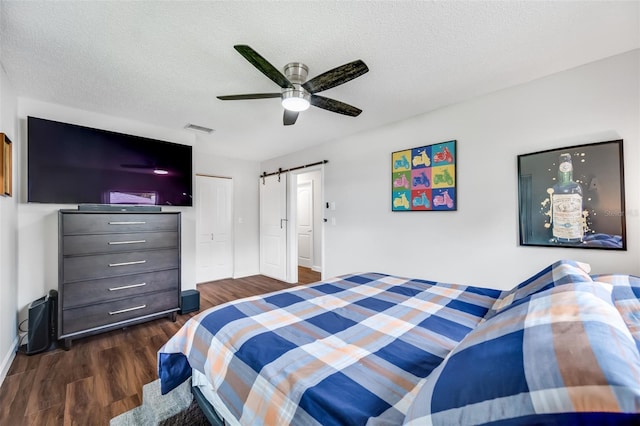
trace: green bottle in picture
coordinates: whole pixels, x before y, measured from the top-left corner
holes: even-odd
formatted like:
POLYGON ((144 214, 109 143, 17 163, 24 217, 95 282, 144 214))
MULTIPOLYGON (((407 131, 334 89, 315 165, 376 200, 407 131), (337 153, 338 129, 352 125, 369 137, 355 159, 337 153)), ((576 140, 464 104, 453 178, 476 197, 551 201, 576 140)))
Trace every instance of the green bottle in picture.
POLYGON ((558 243, 573 244, 582 242, 584 233, 582 212, 583 208, 583 199, 581 186, 573 180, 573 168, 571 154, 564 153, 559 155, 558 181, 553 187, 552 200, 552 233, 554 238, 558 243))

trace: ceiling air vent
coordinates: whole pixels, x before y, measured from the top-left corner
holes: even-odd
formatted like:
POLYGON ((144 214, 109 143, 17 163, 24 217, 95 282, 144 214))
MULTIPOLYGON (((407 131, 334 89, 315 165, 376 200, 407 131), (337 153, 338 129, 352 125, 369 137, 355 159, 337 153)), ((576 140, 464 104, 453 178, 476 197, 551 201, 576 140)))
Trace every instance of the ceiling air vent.
POLYGON ((215 130, 210 128, 202 126, 189 123, 185 127, 185 129, 191 130, 203 133, 209 134, 213 132, 215 130))

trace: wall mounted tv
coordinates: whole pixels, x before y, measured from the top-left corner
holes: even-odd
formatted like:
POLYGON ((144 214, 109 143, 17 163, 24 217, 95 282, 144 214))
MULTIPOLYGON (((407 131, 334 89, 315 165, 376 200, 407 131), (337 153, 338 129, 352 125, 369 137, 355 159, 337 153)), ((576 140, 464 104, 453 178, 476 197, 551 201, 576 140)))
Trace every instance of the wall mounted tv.
POLYGON ((107 204, 192 206, 192 146, 185 145, 64 123, 28 116, 28 202, 67 204, 107 204))

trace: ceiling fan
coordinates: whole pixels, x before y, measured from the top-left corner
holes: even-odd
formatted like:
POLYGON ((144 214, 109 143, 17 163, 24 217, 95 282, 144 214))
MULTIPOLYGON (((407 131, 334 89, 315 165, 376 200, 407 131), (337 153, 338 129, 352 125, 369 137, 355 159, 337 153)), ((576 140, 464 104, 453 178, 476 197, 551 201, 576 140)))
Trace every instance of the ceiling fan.
POLYGON ((332 69, 307 81, 308 68, 304 63, 294 62, 285 65, 284 74, 279 71, 257 52, 247 45, 235 45, 234 47, 240 54, 265 75, 281 87, 281 92, 220 96, 216 98, 223 100, 241 100, 275 98, 281 98, 284 109, 283 125, 292 125, 296 122, 299 112, 306 110, 311 105, 333 112, 355 117, 362 113, 360 109, 340 101, 317 95, 316 93, 341 85, 368 72, 368 68, 362 60, 357 60, 332 69))

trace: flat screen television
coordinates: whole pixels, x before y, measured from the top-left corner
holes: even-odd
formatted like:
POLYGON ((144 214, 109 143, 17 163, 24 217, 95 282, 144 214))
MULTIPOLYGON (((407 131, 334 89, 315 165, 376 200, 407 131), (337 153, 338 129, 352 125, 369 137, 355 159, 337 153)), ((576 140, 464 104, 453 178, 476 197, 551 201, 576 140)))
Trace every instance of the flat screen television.
POLYGON ((192 146, 185 145, 33 117, 28 117, 28 201, 40 203, 73 204, 112 204, 178 206, 192 206, 192 146))

